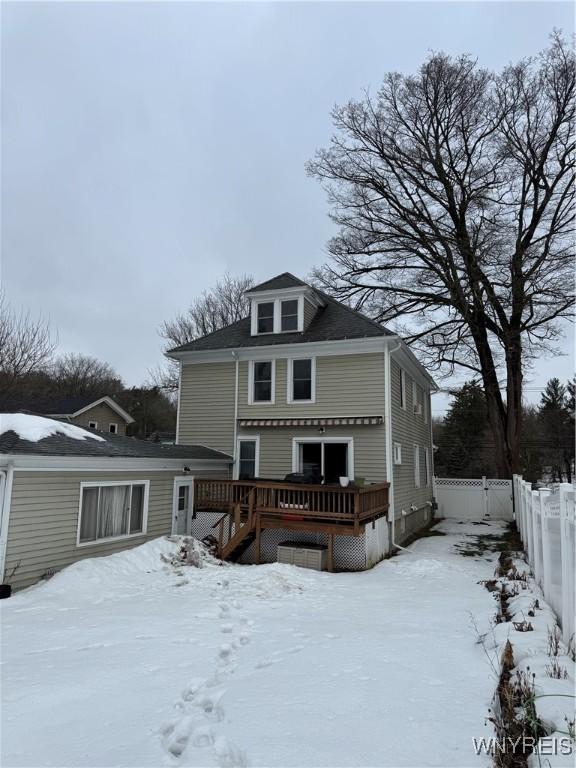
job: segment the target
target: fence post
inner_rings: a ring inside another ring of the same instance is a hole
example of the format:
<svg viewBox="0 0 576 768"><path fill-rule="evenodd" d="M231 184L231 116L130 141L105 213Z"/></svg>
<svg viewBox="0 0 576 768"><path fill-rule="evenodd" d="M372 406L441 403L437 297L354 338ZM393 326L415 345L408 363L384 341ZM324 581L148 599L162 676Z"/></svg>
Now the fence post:
<svg viewBox="0 0 576 768"><path fill-rule="evenodd" d="M527 523L527 546L529 562L534 569L534 538L533 534L534 522L534 502L533 493L531 486L526 488Z"/></svg>
<svg viewBox="0 0 576 768"><path fill-rule="evenodd" d="M551 559L551 544L548 525L547 522L549 497L551 492L547 489L540 489L539 493L540 501L540 522L541 536L542 558L542 568L541 572L542 578L541 587L547 602L551 603L552 580Z"/></svg>
<svg viewBox="0 0 576 768"><path fill-rule="evenodd" d="M569 484L562 483L559 487L559 493L561 536L562 596L561 622L563 638L567 645L574 641L575 607L575 583L576 575L575 552L576 538L575 534L576 516L575 496L573 487Z"/></svg>
<svg viewBox="0 0 576 768"><path fill-rule="evenodd" d="M521 535L524 548L527 549L527 545L528 537L527 533L528 529L528 523L527 518L528 514L527 499L527 483L521 477L520 487L522 518L522 526Z"/></svg>
<svg viewBox="0 0 576 768"><path fill-rule="evenodd" d="M541 516L541 499L539 491L532 491L532 510L533 508L532 523L533 555L533 567L536 583L541 586L542 580L542 539Z"/></svg>

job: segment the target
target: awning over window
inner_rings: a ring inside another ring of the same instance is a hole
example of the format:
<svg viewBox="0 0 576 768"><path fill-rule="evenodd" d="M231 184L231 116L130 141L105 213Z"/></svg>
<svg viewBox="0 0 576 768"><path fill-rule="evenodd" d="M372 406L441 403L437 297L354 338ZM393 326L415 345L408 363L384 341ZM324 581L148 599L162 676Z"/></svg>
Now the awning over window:
<svg viewBox="0 0 576 768"><path fill-rule="evenodd" d="M334 426L378 425L383 423L383 416L363 416L361 417L339 417L317 418L265 419L240 419L239 422L240 427L309 427Z"/></svg>

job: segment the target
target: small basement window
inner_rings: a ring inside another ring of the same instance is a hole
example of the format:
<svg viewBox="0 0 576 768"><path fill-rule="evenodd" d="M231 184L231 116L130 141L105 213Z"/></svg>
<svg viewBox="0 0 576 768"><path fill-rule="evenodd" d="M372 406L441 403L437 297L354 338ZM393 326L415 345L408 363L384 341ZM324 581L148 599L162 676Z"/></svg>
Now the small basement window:
<svg viewBox="0 0 576 768"><path fill-rule="evenodd" d="M274 330L274 302L262 302L257 305L257 333L272 333Z"/></svg>
<svg viewBox="0 0 576 768"><path fill-rule="evenodd" d="M148 496L148 481L141 483L81 484L81 500L78 533L78 545L96 543L101 540L116 539L146 533Z"/></svg>

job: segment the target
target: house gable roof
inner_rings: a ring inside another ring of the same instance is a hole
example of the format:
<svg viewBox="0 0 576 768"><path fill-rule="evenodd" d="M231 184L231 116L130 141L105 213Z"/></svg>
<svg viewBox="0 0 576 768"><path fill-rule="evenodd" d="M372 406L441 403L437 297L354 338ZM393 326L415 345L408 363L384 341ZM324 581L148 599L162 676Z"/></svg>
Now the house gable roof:
<svg viewBox="0 0 576 768"><path fill-rule="evenodd" d="M121 418L128 424L134 423L134 419L112 398L108 396L97 398L90 396L70 396L57 398L35 397L26 397L2 399L1 404L4 411L19 412L26 412L44 416L75 417L101 404L107 404Z"/></svg>
<svg viewBox="0 0 576 768"><path fill-rule="evenodd" d="M287 344L357 339L391 336L395 335L383 326L359 312L352 309L319 290L312 288L324 305L318 308L311 322L303 332L255 335L251 335L251 322L249 317L243 319L205 336L171 350L167 354L176 358L182 353L186 352L280 345ZM266 291L290 287L295 284L306 287L307 285L287 272L256 287L256 290ZM297 283L284 284L289 280L297 281ZM280 281L281 286L275 281Z"/></svg>

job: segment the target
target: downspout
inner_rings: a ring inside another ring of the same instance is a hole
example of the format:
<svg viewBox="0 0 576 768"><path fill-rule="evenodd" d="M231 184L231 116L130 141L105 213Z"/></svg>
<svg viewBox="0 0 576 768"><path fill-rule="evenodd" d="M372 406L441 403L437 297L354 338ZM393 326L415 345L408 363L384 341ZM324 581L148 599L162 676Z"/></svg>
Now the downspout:
<svg viewBox="0 0 576 768"><path fill-rule="evenodd" d="M386 345L384 362L385 366L386 410L386 460L387 476L389 484L389 517L391 521L391 545L393 547L412 554L412 552L395 542L395 516L394 483L393 446L392 433L391 370L391 355L401 347L402 341L400 338L395 347L391 349L388 344Z"/></svg>
<svg viewBox="0 0 576 768"><path fill-rule="evenodd" d="M233 477L235 473L237 464L237 431L238 409L239 376L239 363L238 354L236 351L232 351L232 355L235 361L235 384L234 407L234 417L233 440Z"/></svg>
<svg viewBox="0 0 576 768"><path fill-rule="evenodd" d="M5 573L5 565L8 537L8 533L11 503L14 467L13 462L10 462L6 470L0 470L0 475L4 477L3 487L3 491L0 508L1 517L0 518L0 582L3 582Z"/></svg>
<svg viewBox="0 0 576 768"><path fill-rule="evenodd" d="M183 367L182 360L179 360L178 394L177 399L177 408L176 431L176 436L175 443L178 444L179 442L180 416L181 401L182 379L182 369Z"/></svg>

